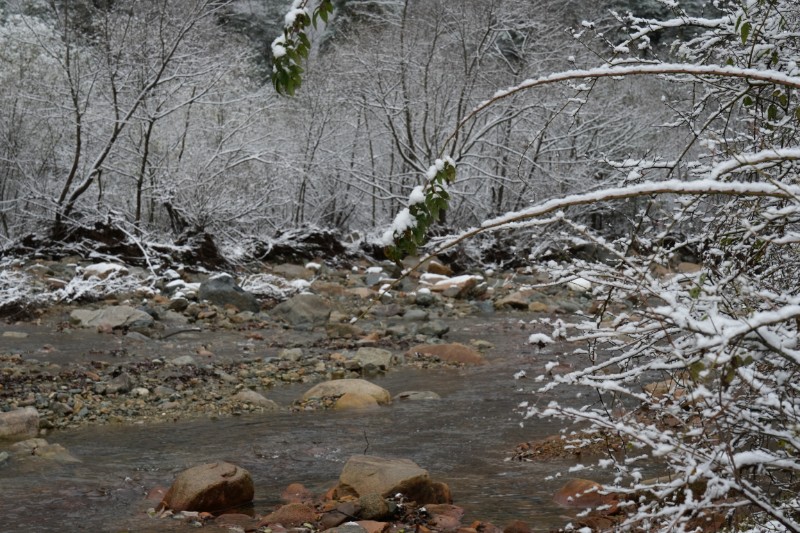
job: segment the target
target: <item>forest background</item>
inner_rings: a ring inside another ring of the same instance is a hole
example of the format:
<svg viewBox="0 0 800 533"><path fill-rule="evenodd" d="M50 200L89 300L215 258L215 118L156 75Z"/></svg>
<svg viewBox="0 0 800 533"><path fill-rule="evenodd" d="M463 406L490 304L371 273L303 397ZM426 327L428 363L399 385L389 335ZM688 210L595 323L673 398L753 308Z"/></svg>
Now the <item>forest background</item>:
<svg viewBox="0 0 800 533"><path fill-rule="evenodd" d="M620 36L614 15L637 7L646 16L670 16L670 9L660 2L518 1L401 2L339 1L330 24L318 30L303 89L293 98L279 97L270 85L271 41L281 33L288 3L256 0L170 2L5 0L0 5L0 247L36 230L109 221L144 240L172 239L186 231L207 231L230 243L307 225L379 235L418 185L446 139L472 108L497 90L554 71L594 65L610 40ZM683 141L662 126L671 115L669 100L686 96L654 80L640 79L599 89L600 98L584 99L570 86L556 86L505 100L460 131L448 150L462 169L444 223L454 229L552 197L600 187L617 180L613 167L602 162L642 157L655 145L677 154ZM610 214L586 208L594 228L615 234L630 230L630 208ZM664 92L663 105L650 99L653 92Z"/></svg>

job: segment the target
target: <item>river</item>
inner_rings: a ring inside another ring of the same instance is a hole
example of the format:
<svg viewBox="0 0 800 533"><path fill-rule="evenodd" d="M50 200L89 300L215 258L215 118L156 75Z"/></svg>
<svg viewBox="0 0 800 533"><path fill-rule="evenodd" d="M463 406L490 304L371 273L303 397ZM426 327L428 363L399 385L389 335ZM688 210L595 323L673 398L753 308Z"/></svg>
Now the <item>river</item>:
<svg viewBox="0 0 800 533"><path fill-rule="evenodd" d="M514 518L528 522L536 532L564 525L570 518L552 503L552 494L565 480L551 477L571 466L563 462L527 463L508 460L516 444L555 433L559 429L550 422L523 419L517 409L521 401L545 402L551 399L536 395L533 379L514 380L513 374L521 369L535 377L563 346L541 350L525 343L533 330L526 315L505 314L452 320L448 341L487 340L495 345L486 355L490 363L481 367L424 369L400 368L370 380L396 394L408 390L433 390L443 398L437 401L397 401L387 407L365 411L284 412L215 419L209 418L151 425L101 426L49 433L47 441L63 445L82 462L74 464L56 464L35 458L24 461L13 459L1 466L0 530L5 532L54 531L187 531L196 529L176 521L149 519L144 494L155 486L168 486L180 470L209 461L226 460L250 470L256 485L254 512L265 514L279 503L279 494L291 482L301 482L318 495L334 485L346 460L354 454L409 458L428 470L433 478L449 484L456 504L466 509L465 523L479 519L502 527ZM270 390L267 396L282 405L288 405L310 385L285 385ZM99 334L86 332L87 348ZM80 346L80 338L72 337L71 344Z"/></svg>

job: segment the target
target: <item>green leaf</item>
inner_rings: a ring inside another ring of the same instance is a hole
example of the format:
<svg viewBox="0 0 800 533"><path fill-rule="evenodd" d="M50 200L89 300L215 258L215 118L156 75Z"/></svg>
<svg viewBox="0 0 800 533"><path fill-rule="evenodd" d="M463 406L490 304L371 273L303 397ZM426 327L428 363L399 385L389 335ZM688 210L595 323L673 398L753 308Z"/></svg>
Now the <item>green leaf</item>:
<svg viewBox="0 0 800 533"><path fill-rule="evenodd" d="M752 26L750 22L747 22L743 23L740 30L741 34L742 44L746 44L746 42L749 36Z"/></svg>
<svg viewBox="0 0 800 533"><path fill-rule="evenodd" d="M752 106L754 102L752 98L748 95L746 95L743 99L743 105L747 107L748 107Z"/></svg>
<svg viewBox="0 0 800 533"><path fill-rule="evenodd" d="M774 105L776 104L770 104L767 112L768 120L772 121L777 120L778 115L778 111L777 106Z"/></svg>
<svg viewBox="0 0 800 533"><path fill-rule="evenodd" d="M696 361L689 366L689 370L691 377L693 381L698 381L701 373L706 369L704 363L700 361Z"/></svg>

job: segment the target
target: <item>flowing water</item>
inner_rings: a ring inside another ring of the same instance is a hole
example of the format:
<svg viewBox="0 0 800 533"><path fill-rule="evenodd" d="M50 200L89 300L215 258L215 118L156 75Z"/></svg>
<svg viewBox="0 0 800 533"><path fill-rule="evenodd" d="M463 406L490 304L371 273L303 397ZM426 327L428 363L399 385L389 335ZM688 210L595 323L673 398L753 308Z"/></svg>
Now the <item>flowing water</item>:
<svg viewBox="0 0 800 533"><path fill-rule="evenodd" d="M249 470L257 484L253 511L264 514L279 503L280 492L290 483L299 481L318 494L334 485L343 465L351 455L365 453L379 456L409 458L428 470L433 478L449 484L456 504L466 508L465 523L477 519L490 521L502 527L512 519L525 520L538 532L562 525L570 519L550 499L564 479L544 479L568 468L567 463L524 463L507 460L516 444L555 433L558 427L538 420L523 420L517 409L521 401L546 402L551 398L536 397L532 380L513 380L513 373L524 368L530 377L541 373L545 363L556 355L525 344L531 329L522 325L520 318L506 315L454 321L448 340L466 342L476 337L496 344L487 355L490 365L458 369L398 369L371 380L394 394L409 390L433 390L443 398L439 401L396 401L390 406L368 411L283 412L218 419L205 419L152 425L106 426L50 433L47 441L63 445L82 462L75 464L55 464L34 458L27 461L12 460L0 467L0 531L189 531L195 528L172 521L149 519L144 494L155 486L169 486L177 471L206 462L226 459ZM267 396L286 406L308 389L306 384L272 388Z"/></svg>

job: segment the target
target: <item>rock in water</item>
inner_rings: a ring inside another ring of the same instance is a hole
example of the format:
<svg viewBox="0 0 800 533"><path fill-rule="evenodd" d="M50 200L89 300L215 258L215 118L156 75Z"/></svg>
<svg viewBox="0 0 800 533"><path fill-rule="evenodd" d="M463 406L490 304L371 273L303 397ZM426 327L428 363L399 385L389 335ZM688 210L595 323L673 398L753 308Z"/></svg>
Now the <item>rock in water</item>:
<svg viewBox="0 0 800 533"><path fill-rule="evenodd" d="M441 361L469 365L481 365L487 363L481 354L462 344L458 343L451 343L449 344L432 344L418 345L411 348L406 352L406 357L413 357L419 354L438 357Z"/></svg>
<svg viewBox="0 0 800 533"><path fill-rule="evenodd" d="M34 437L38 434L39 424L39 412L33 407L25 407L6 412L0 412L0 439L17 440Z"/></svg>
<svg viewBox="0 0 800 533"><path fill-rule="evenodd" d="M450 491L446 484L432 481L427 471L409 459L389 459L372 456L356 455L349 458L342 471L336 491L337 497L350 496L358 497L370 494L379 494L383 497L389 497L401 492L404 497L421 505L452 502Z"/></svg>
<svg viewBox="0 0 800 533"><path fill-rule="evenodd" d="M222 307L229 305L236 307L240 311L249 311L255 313L260 311L260 304L257 298L251 293L245 291L235 283L233 277L228 274L220 274L210 278L200 285L198 296L200 300L207 300L213 304Z"/></svg>
<svg viewBox="0 0 800 533"><path fill-rule="evenodd" d="M227 462L216 462L193 467L179 473L162 502L165 507L175 511L216 511L228 509L251 502L254 495L254 486L252 478L248 471Z"/></svg>
<svg viewBox="0 0 800 533"><path fill-rule="evenodd" d="M391 400L391 396L387 390L379 386L362 379L340 379L319 383L310 389L303 395L302 399L306 400L336 396L342 396L348 393L355 395L362 395L371 396L380 405L390 404Z"/></svg>

